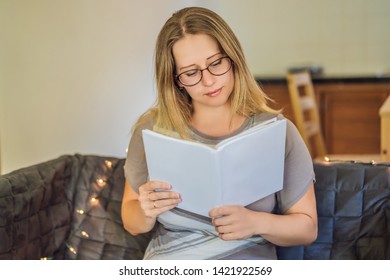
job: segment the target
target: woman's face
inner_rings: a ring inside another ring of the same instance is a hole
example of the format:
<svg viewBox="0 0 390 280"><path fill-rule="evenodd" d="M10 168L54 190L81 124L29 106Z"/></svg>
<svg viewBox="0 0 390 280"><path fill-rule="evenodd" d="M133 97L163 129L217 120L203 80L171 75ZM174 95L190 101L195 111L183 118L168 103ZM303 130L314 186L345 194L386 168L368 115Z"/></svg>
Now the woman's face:
<svg viewBox="0 0 390 280"><path fill-rule="evenodd" d="M194 72L191 70L204 69L214 62L218 65L219 59L224 56L215 40L208 35L200 34L193 35L187 34L183 38L177 41L173 46L173 54L176 65L176 74L179 75L184 72L189 73L188 77ZM229 106L228 102L230 94L232 93L234 85L234 80L233 67L231 67L229 71L222 75L218 76L213 75L207 70L202 71L202 79L196 85L192 86L178 85L185 88L185 89L192 99L193 106L195 110L207 107Z"/></svg>

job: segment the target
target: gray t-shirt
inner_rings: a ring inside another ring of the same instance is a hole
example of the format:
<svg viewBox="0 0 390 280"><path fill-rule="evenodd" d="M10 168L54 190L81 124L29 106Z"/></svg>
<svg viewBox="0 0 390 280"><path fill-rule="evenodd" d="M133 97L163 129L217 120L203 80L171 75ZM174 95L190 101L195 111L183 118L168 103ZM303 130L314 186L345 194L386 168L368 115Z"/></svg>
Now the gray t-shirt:
<svg viewBox="0 0 390 280"><path fill-rule="evenodd" d="M146 257L150 259L275 259L276 255L273 245L262 239L232 242L221 242L211 225L210 221L174 209L158 217L159 224L157 234L153 239L146 252ZM247 206L250 210L268 212L274 212L278 209L279 213L284 213L304 195L315 178L312 159L298 131L292 122L287 119L284 178L283 189L275 195L270 195ZM148 175L142 136L142 129L153 129L153 121L151 120L134 132L128 147L128 152L124 168L126 177L132 188L138 192L138 188L148 180ZM215 145L220 141L240 133L253 126L276 116L268 113L260 113L245 120L241 127L233 133L224 137L210 137L192 128L191 136L194 140L210 145ZM278 119L285 118L281 115L277 115ZM188 241L197 239L197 243ZM173 246L177 250L171 250ZM179 244L187 244L182 246Z"/></svg>

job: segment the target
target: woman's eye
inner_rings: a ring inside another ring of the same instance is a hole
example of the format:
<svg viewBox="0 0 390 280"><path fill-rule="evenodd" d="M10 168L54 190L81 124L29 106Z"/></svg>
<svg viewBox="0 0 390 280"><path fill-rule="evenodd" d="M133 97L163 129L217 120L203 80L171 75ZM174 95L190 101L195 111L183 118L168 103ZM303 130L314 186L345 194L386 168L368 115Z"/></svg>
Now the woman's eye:
<svg viewBox="0 0 390 280"><path fill-rule="evenodd" d="M222 59L219 59L210 64L211 67L214 67L220 65L222 61Z"/></svg>
<svg viewBox="0 0 390 280"><path fill-rule="evenodd" d="M191 77L196 75L198 71L199 70L192 70L185 72L185 74L187 77Z"/></svg>

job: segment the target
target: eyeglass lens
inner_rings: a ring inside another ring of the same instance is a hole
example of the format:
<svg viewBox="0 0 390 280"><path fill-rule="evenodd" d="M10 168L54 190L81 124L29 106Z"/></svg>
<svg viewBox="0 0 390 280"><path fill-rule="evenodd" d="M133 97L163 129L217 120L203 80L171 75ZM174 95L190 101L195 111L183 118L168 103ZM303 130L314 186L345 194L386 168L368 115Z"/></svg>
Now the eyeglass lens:
<svg viewBox="0 0 390 280"><path fill-rule="evenodd" d="M201 69L195 69L186 71L178 75L177 79L181 82L180 83L186 86L191 86L195 85L201 81L203 75L203 71L208 70L212 75L216 76L220 76L226 73L230 70L231 66L231 61L229 57L223 57L216 60L209 64L207 68Z"/></svg>

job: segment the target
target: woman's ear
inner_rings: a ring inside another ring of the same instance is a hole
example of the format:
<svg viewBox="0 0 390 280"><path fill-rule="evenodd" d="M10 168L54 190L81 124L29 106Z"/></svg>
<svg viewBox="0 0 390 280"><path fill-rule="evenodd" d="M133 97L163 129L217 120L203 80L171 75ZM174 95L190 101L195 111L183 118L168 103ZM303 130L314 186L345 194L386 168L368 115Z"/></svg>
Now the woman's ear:
<svg viewBox="0 0 390 280"><path fill-rule="evenodd" d="M185 88L177 83L176 84L177 87L181 93L185 93L186 92Z"/></svg>

